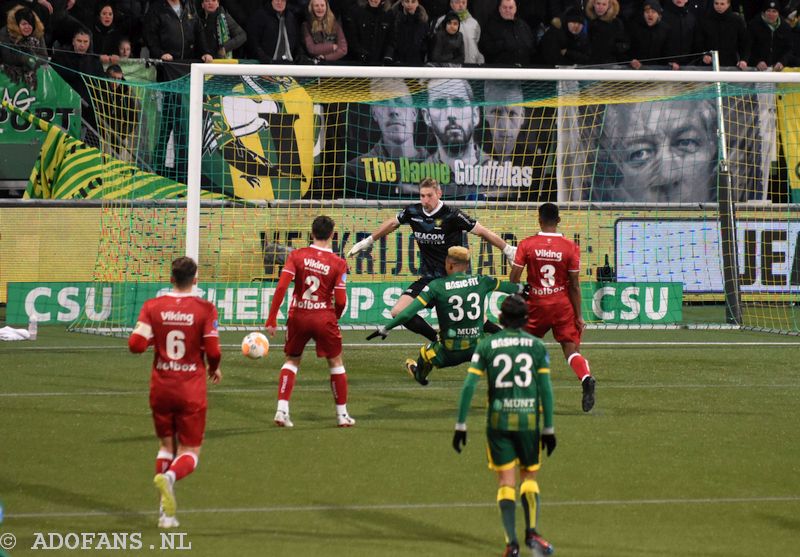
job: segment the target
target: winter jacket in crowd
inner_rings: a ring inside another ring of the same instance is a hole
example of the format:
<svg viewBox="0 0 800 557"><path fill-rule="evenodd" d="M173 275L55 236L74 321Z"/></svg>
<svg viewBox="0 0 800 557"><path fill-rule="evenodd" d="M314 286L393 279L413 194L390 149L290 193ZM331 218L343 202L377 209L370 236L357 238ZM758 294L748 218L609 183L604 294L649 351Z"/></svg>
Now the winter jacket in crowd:
<svg viewBox="0 0 800 557"><path fill-rule="evenodd" d="M771 24L764 20L763 14L759 14L749 22L748 27L750 54L748 62L749 66L756 67L760 62L764 62L770 67L779 62L784 66L788 65L791 57L792 35L792 28L779 16L775 24Z"/></svg>
<svg viewBox="0 0 800 557"><path fill-rule="evenodd" d="M584 31L575 35L569 31L566 22L562 22L559 17L556 25L551 26L544 34L540 45L539 58L543 65L550 67L576 65L587 65L590 61L588 39Z"/></svg>
<svg viewBox="0 0 800 557"><path fill-rule="evenodd" d="M477 20L471 15L469 11L465 11L465 13L459 15L461 19L460 24L460 32L463 38L464 46L464 63L469 64L484 64L484 57L479 48L479 43L481 36L481 27ZM438 28L444 20L444 15L436 21L436 27Z"/></svg>
<svg viewBox="0 0 800 557"><path fill-rule="evenodd" d="M345 31L348 41L349 58L356 62L373 65L382 63L388 46L391 40L390 33L393 21L393 14L386 10L386 0L384 0L376 7L372 7L368 4L352 8L344 21Z"/></svg>
<svg viewBox="0 0 800 557"><path fill-rule="evenodd" d="M689 64L698 57L689 55L694 54L694 39L697 21L696 17L689 7L688 3L682 7L678 7L670 0L665 0L663 4L663 12L662 21L667 27L668 32L667 47L667 55L670 59L669 61L684 65Z"/></svg>
<svg viewBox="0 0 800 557"><path fill-rule="evenodd" d="M247 39L247 33L224 8L220 7L215 12L207 13L201 9L199 13L199 19L206 43L214 58L233 58L233 52L244 45Z"/></svg>
<svg viewBox="0 0 800 557"><path fill-rule="evenodd" d="M384 56L385 62L407 66L420 66L425 63L428 50L429 20L426 9L420 4L413 14L407 14L403 9L401 2L397 2L391 10L393 17L391 28L391 39Z"/></svg>
<svg viewBox="0 0 800 557"><path fill-rule="evenodd" d="M305 48L309 56L314 59L322 61L338 61L347 55L348 51L348 43L341 24L338 20L334 21L333 29L331 33L326 33L322 30L314 32L312 30L312 22L308 20L303 23L302 28L303 39Z"/></svg>
<svg viewBox="0 0 800 557"><path fill-rule="evenodd" d="M746 25L741 16L733 12L730 8L721 14L712 9L698 20L695 47L695 51L704 53L715 50L719 51L719 62L722 67L735 67L740 60L748 61L749 57L749 42Z"/></svg>
<svg viewBox="0 0 800 557"><path fill-rule="evenodd" d="M489 18L486 27L482 27L481 36L479 47L484 56L486 64L495 65L525 67L530 65L534 55L535 47L535 36L529 25L519 17L509 20L504 19L497 12Z"/></svg>
<svg viewBox="0 0 800 557"><path fill-rule="evenodd" d="M590 47L590 59L592 64L611 64L628 60L629 40L623 22L618 17L620 9L618 0L610 0L608 10L601 16L595 12L595 0L587 0L585 11L588 21L588 35Z"/></svg>
<svg viewBox="0 0 800 557"><path fill-rule="evenodd" d="M186 0L181 0L181 13L180 18L166 0L154 0L145 16L144 29L145 42L149 49L150 57L159 59L165 54L170 54L175 63L164 62L158 66L158 81L170 81L181 77L190 73L190 63L199 60L204 54L213 55L206 42L202 27L191 2Z"/></svg>
<svg viewBox="0 0 800 557"><path fill-rule="evenodd" d="M445 30L444 25L441 25L434 34L433 41L433 45L429 59L431 63L463 64L465 59L465 51L463 37L460 31L452 35Z"/></svg>
<svg viewBox="0 0 800 557"><path fill-rule="evenodd" d="M44 26L36 14L30 9L20 5L13 8L8 12L6 19L6 25L0 28L0 60L3 65L3 69L12 81L19 83L25 82L30 88L36 88L36 69L41 65L47 62L47 50L45 44L45 38ZM33 31L27 36L23 35L17 20L24 18L32 25Z"/></svg>
<svg viewBox="0 0 800 557"><path fill-rule="evenodd" d="M669 49L668 45L669 31L662 18L652 26L647 25L642 15L630 25L630 50L628 54L629 58L637 60L646 65L663 65L669 62Z"/></svg>
<svg viewBox="0 0 800 557"><path fill-rule="evenodd" d="M258 59L261 63L284 62L296 61L300 53L300 27L295 13L287 7L281 15L272 8L271 2L267 1L252 17L247 32L249 46L251 50L251 56ZM288 41L288 50L292 59L287 58L275 57L279 39L279 33L282 19Z"/></svg>

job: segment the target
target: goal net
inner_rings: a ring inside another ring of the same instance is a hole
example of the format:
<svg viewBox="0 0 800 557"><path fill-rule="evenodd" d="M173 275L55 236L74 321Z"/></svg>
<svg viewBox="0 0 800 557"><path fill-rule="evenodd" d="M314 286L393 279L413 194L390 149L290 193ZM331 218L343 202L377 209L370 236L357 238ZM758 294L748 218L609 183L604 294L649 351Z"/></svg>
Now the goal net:
<svg viewBox="0 0 800 557"><path fill-rule="evenodd" d="M86 80L93 95L100 147L108 176L119 176L119 164L179 183L178 191L159 196L157 188L141 189L142 177L105 188L100 219L102 234L94 271L95 305L72 324L73 329L116 333L130 328L143 301L169 285L169 262L184 253L198 258L201 294L216 303L223 327L257 328L263 325L286 254L309 243L311 220L322 213L336 220L333 250L341 255L418 196L417 183L430 176L442 183L445 202L458 206L513 245L538 231L537 205L548 200L561 206L560 231L581 245L584 316L588 324L609 327L746 327L797 334L800 285L800 211L798 74L405 68L294 67L194 64L191 79L161 85L126 83L121 93L102 80ZM419 274L418 252L409 228L404 226L349 261L348 306L341 324L356 327L382 323L402 291ZM472 271L507 278L510 269L501 252L469 235ZM500 297L489 300L490 313L497 315Z"/></svg>

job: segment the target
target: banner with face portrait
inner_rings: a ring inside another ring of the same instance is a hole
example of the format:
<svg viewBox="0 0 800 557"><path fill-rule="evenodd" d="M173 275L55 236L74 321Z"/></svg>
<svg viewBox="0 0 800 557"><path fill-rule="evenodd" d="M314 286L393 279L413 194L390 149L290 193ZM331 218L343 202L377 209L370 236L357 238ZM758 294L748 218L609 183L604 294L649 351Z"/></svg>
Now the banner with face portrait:
<svg viewBox="0 0 800 557"><path fill-rule="evenodd" d="M726 154L735 200L740 201L766 199L770 165L775 158L775 99L772 91L753 87L752 94L725 95L718 103L715 84L650 84L638 85L625 95L605 104L582 104L558 108L558 164L559 201L587 201L657 203L700 203L717 201L717 183L721 157ZM576 82L559 82L559 95L602 96ZM725 138L724 151L721 138Z"/></svg>
<svg viewBox="0 0 800 557"><path fill-rule="evenodd" d="M532 109L525 106L519 82L449 80L431 80L426 83L377 79L372 82L371 95L378 100L372 103L350 103L348 116L344 192L344 197L372 199L405 199L418 197L418 183L429 176L441 183L444 199L523 201L537 201L543 199L542 188L548 153L555 137L554 109ZM544 117L544 110L550 110L549 118Z"/></svg>

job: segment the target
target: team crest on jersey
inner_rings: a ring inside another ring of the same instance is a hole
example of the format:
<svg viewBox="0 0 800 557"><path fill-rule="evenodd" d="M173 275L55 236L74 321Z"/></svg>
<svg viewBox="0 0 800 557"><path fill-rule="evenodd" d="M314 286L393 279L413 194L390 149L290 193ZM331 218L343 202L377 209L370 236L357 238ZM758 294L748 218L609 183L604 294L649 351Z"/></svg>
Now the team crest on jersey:
<svg viewBox="0 0 800 557"><path fill-rule="evenodd" d="M214 320L212 324L213 329L217 330L219 327L218 320Z"/></svg>
<svg viewBox="0 0 800 557"><path fill-rule="evenodd" d="M347 281L347 275L348 274L344 273L341 278L342 283L346 283Z"/></svg>
<svg viewBox="0 0 800 557"><path fill-rule="evenodd" d="M440 218L436 218L435 220L434 218L434 223L435 227L441 227L444 219Z"/></svg>

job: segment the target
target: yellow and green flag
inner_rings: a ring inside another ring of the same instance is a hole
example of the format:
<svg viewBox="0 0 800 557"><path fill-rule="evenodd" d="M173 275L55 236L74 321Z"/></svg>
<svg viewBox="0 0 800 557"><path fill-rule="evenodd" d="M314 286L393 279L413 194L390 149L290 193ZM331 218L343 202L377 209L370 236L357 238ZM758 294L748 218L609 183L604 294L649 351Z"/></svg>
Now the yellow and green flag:
<svg viewBox="0 0 800 557"><path fill-rule="evenodd" d="M58 126L3 102L3 106L25 118L34 126L43 131L46 135L29 179L24 199L169 199L186 197L186 185L140 169L133 164L119 160L73 137ZM205 198L224 199L224 195L203 190L200 195Z"/></svg>

